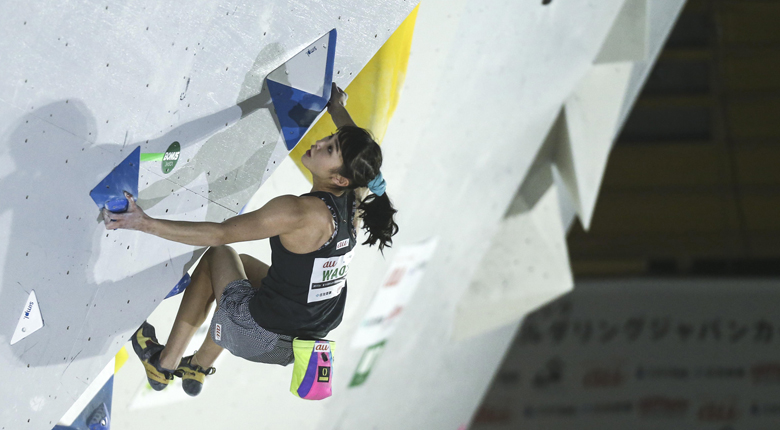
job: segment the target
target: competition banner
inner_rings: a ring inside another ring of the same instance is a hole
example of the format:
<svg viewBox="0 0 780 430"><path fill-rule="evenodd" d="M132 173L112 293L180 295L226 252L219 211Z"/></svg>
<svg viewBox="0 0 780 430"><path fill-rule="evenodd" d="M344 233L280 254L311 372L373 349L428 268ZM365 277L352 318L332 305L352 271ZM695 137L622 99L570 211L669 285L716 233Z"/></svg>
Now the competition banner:
<svg viewBox="0 0 780 430"><path fill-rule="evenodd" d="M637 429L704 430L780 429L780 318L777 311L780 295L775 279L639 279L581 281L573 291L529 314L522 323L470 428L474 430L491 429L565 430L575 428L609 430Z"/></svg>
<svg viewBox="0 0 780 430"><path fill-rule="evenodd" d="M376 294L365 316L352 340L351 346L355 348L366 347L377 344L386 339L394 331L399 317L412 296L424 274L425 268L435 250L438 240L434 238L418 244L400 247L385 275L380 288Z"/></svg>
<svg viewBox="0 0 780 430"><path fill-rule="evenodd" d="M385 346L386 341L382 341L366 349L361 357L356 370L350 382L349 387L356 387L362 385L367 379L375 363L383 351Z"/></svg>

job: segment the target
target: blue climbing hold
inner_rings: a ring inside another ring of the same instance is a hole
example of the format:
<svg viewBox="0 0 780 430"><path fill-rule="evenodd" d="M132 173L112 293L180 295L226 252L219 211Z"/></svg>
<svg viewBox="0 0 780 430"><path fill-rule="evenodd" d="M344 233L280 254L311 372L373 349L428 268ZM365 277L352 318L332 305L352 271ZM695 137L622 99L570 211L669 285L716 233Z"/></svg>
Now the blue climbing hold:
<svg viewBox="0 0 780 430"><path fill-rule="evenodd" d="M266 82L278 121L288 150L293 149L329 102L333 76L337 30L333 29L287 61L268 75Z"/></svg>
<svg viewBox="0 0 780 430"><path fill-rule="evenodd" d="M126 210L128 202L123 192L126 191L135 196L138 196L138 187L140 160L140 145L104 178L89 194L99 209L107 208L113 212L122 212Z"/></svg>
<svg viewBox="0 0 780 430"><path fill-rule="evenodd" d="M183 292L191 282L191 278L189 274L185 273L183 277L180 280L168 294L165 298L166 299L173 297Z"/></svg>
<svg viewBox="0 0 780 430"><path fill-rule="evenodd" d="M88 429L91 430L109 430L109 422L110 418L108 409L105 403L101 403L91 414L87 421Z"/></svg>

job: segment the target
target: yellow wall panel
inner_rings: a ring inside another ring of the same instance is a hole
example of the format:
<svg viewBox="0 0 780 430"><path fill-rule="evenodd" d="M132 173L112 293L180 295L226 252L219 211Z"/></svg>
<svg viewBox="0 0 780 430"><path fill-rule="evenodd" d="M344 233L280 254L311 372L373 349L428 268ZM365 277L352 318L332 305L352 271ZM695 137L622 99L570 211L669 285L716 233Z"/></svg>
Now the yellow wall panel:
<svg viewBox="0 0 780 430"><path fill-rule="evenodd" d="M409 15L345 90L349 96L347 107L352 118L358 126L368 129L373 133L377 142L381 145L389 123L397 105L405 76L417 14L419 5ZM326 114L312 127L291 152L290 156L311 183L311 174L302 164L300 160L306 151L319 139L333 133L335 127L330 116Z"/></svg>

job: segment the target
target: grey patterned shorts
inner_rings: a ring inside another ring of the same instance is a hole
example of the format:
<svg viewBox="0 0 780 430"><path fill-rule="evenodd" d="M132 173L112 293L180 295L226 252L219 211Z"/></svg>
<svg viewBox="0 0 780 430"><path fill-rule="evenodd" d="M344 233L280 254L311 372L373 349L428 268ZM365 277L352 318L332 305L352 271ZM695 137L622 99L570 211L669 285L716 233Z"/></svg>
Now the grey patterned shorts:
<svg viewBox="0 0 780 430"><path fill-rule="evenodd" d="M256 291L247 279L233 281L225 287L211 322L210 333L215 343L239 357L256 362L286 366L294 361L291 336L282 335L268 331L258 325L250 314L248 304Z"/></svg>

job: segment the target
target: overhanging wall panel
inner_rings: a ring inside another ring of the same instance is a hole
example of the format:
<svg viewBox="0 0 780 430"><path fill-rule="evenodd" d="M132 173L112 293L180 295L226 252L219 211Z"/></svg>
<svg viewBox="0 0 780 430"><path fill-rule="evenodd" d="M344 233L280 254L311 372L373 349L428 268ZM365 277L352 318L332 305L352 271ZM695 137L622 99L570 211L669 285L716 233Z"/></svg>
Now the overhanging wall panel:
<svg viewBox="0 0 780 430"><path fill-rule="evenodd" d="M175 170L166 176L157 162L142 162L138 202L152 217L217 222L236 214L285 155L272 109L262 100L264 76L332 28L339 30L335 81L345 88L352 73L360 70L416 4L400 0L371 4L355 1L326 2L303 7L295 1L267 1L254 3L199 1L184 5L174 2L111 2L105 3L71 2L57 6L41 1L8 6L0 18L0 113L0 242L0 273L0 369L8 376L0 393L0 428L50 429L140 323L153 310L203 250L128 231L107 232L98 221L98 210L87 193L138 145L143 153L162 153L174 141L180 141L183 154ZM30 289L37 293L46 326L11 347L7 345Z"/></svg>

